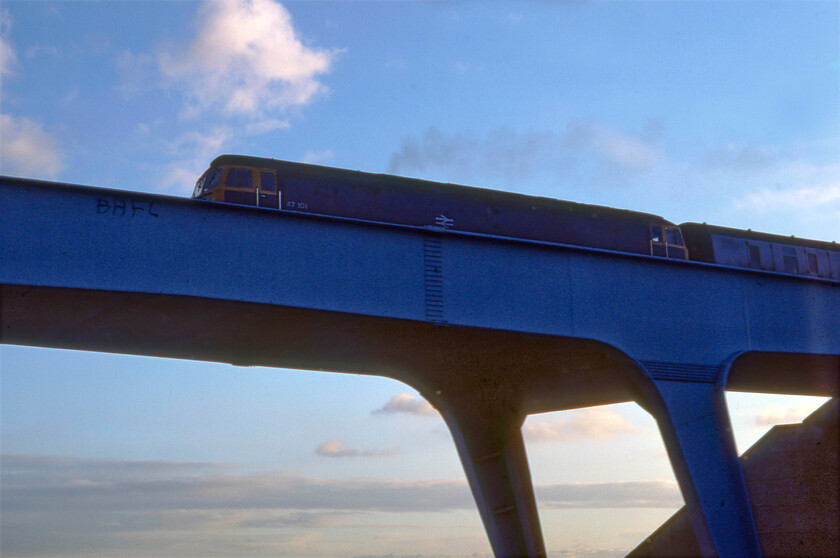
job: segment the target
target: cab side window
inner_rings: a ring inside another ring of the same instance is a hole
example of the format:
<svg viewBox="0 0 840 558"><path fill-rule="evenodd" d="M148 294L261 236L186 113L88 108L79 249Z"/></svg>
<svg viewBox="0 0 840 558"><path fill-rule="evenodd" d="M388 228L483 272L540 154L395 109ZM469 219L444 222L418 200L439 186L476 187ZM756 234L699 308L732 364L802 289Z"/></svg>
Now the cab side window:
<svg viewBox="0 0 840 558"><path fill-rule="evenodd" d="M654 242L663 242L662 230L659 225L651 225L651 240Z"/></svg>
<svg viewBox="0 0 840 558"><path fill-rule="evenodd" d="M243 168L229 168L225 182L227 186L243 188L251 188L251 170Z"/></svg>
<svg viewBox="0 0 840 558"><path fill-rule="evenodd" d="M270 172L264 172L264 171L260 173L260 190L273 191L275 190L275 178L274 173Z"/></svg>

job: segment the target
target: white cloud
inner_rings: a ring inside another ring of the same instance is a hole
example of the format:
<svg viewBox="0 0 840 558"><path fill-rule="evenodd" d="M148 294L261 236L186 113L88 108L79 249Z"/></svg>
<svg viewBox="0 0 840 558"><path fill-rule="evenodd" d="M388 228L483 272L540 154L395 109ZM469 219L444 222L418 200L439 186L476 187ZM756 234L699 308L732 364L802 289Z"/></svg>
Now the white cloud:
<svg viewBox="0 0 840 558"><path fill-rule="evenodd" d="M589 151L597 155L607 162L628 170L645 171L653 167L659 158L659 154L649 141L619 131L599 123L588 121L572 121L569 125L566 137L567 144L574 149Z"/></svg>
<svg viewBox="0 0 840 558"><path fill-rule="evenodd" d="M168 79L184 88L189 102L183 115L194 116L209 108L220 108L227 113L257 117L270 110L281 110L308 103L326 88L316 78L329 70L335 53L310 48L302 42L293 26L289 12L280 4L271 0L234 0L223 2L207 2L203 4L196 22L197 34L190 45L182 52L163 52L158 59L159 69Z"/></svg>
<svg viewBox="0 0 840 558"><path fill-rule="evenodd" d="M534 487L539 501L544 506L554 508L634 508L667 507L679 508L683 503L676 481L666 480L601 483L575 483Z"/></svg>
<svg viewBox="0 0 840 558"><path fill-rule="evenodd" d="M439 416L438 412L426 400L414 395L407 393L401 393L394 396L382 407L374 411L375 414L385 414L404 413L425 416Z"/></svg>
<svg viewBox="0 0 840 558"><path fill-rule="evenodd" d="M778 189L764 188L751 192L737 202L740 206L753 208L760 211L772 211L798 209L807 209L824 208L828 205L840 203L840 175L836 183L822 186L809 186L786 189Z"/></svg>
<svg viewBox="0 0 840 558"><path fill-rule="evenodd" d="M327 162L333 159L334 155L332 151L327 149L318 151L316 150L310 150L305 153L301 161L305 163L316 164L322 164Z"/></svg>
<svg viewBox="0 0 840 558"><path fill-rule="evenodd" d="M223 153L224 147L232 137L232 133L230 129L223 127L218 127L203 133L193 131L185 133L166 144L167 153L177 158L164 169L162 178L158 186L159 191L170 193L187 195L191 193L195 183L212 159ZM143 127L138 124L138 129L142 131Z"/></svg>
<svg viewBox="0 0 840 558"><path fill-rule="evenodd" d="M6 114L0 114L0 129L2 133L0 137L0 171L4 174L14 174L37 178L54 178L63 168L61 151L56 140L37 123L29 119Z"/></svg>
<svg viewBox="0 0 840 558"><path fill-rule="evenodd" d="M835 241L840 231L840 162L822 163L796 160L788 162L781 162L766 170L754 174L747 180L741 179L740 184L746 184L745 192L731 200L731 211L738 216L752 216L765 222L777 222L774 232ZM733 184L739 182L735 177Z"/></svg>
<svg viewBox="0 0 840 558"><path fill-rule="evenodd" d="M354 448L345 447L344 442L337 440L332 440L319 445L315 452L316 454L327 457L389 457L401 455L401 448L392 448L380 450L358 450Z"/></svg>
<svg viewBox="0 0 840 558"><path fill-rule="evenodd" d="M173 154L194 154L200 157L205 158L215 155L218 155L224 144L231 139L233 133L228 129L221 126L206 132L200 132L192 131L184 133L172 141L167 143L167 150Z"/></svg>
<svg viewBox="0 0 840 558"><path fill-rule="evenodd" d="M249 134L257 135L281 129L287 129L291 126L289 120L285 119L268 118L246 124L246 132Z"/></svg>
<svg viewBox="0 0 840 558"><path fill-rule="evenodd" d="M7 36L12 23L11 17L6 10L0 10L0 85L4 77L12 74L13 70L17 63L17 57L13 47L7 39Z"/></svg>
<svg viewBox="0 0 840 558"><path fill-rule="evenodd" d="M765 407L756 414L755 421L755 425L763 427L785 424L799 423L813 411L813 405L804 405L784 406L772 404Z"/></svg>
<svg viewBox="0 0 840 558"><path fill-rule="evenodd" d="M550 422L526 422L523 428L523 435L528 442L574 441L589 439L608 439L627 434L635 434L641 432L641 429L630 423L614 411L607 409L586 409L578 411L573 411L569 416Z"/></svg>

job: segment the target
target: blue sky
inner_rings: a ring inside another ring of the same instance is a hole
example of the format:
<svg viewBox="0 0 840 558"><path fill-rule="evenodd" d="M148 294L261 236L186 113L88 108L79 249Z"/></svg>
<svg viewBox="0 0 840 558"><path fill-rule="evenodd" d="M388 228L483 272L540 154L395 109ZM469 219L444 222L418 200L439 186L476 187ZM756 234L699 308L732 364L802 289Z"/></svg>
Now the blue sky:
<svg viewBox="0 0 840 558"><path fill-rule="evenodd" d="M188 197L195 180L217 154L239 153L469 184L661 214L673 222L698 221L826 240L840 240L840 8L837 2L272 2L5 2L0 5L0 173ZM2 551L7 556L264 556L468 556L490 552L446 426L406 386L384 379L5 346L0 351L3 472ZM618 556L632 548L682 504L652 418L632 404L530 417L525 432L548 548L556 556ZM800 420L823 399L734 395L729 404L742 451L773 424Z"/></svg>

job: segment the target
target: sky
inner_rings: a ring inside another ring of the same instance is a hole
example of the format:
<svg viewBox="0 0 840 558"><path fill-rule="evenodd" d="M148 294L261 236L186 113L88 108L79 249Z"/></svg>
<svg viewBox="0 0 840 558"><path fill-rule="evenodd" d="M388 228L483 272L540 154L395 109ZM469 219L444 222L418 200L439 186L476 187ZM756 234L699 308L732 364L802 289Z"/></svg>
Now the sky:
<svg viewBox="0 0 840 558"><path fill-rule="evenodd" d="M267 0L208 2L29 2L5 0L0 5L0 174L187 197L210 160L221 153L238 153L465 184L655 213L677 223L693 221L824 240L840 240L840 5L836 2L545 2L278 2ZM491 553L450 436L439 416L407 386L389 379L0 345L0 448L2 455L0 550L4 556L138 556L443 557L487 556ZM633 403L528 417L523 429L550 557L622 557L683 504L653 419ZM775 424L800 421L825 399L730 393L727 398L740 452Z"/></svg>

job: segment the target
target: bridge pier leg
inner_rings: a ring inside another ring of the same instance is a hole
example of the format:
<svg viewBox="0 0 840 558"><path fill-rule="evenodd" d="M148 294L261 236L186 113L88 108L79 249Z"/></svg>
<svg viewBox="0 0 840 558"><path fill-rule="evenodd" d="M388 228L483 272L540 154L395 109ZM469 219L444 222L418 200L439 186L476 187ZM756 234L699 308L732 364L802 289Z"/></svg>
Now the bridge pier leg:
<svg viewBox="0 0 840 558"><path fill-rule="evenodd" d="M546 555L521 428L525 416L508 415L491 410L441 405L440 410L451 432L494 553L497 558L530 557L545 557Z"/></svg>
<svg viewBox="0 0 840 558"><path fill-rule="evenodd" d="M731 427L723 389L710 382L692 382L665 380L654 380L659 396L650 409L657 421L673 468L680 486L702 555L729 558L761 557L761 551L747 490Z"/></svg>

